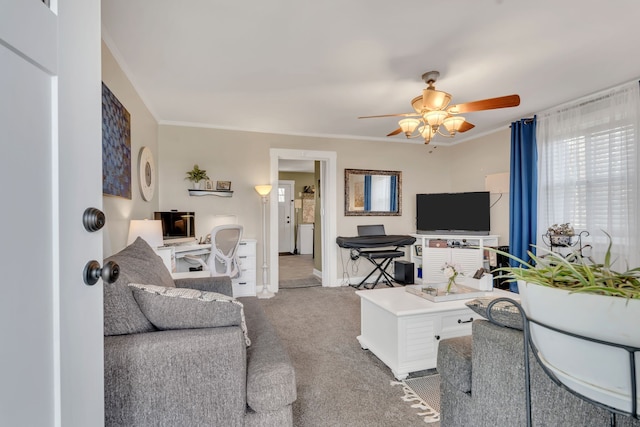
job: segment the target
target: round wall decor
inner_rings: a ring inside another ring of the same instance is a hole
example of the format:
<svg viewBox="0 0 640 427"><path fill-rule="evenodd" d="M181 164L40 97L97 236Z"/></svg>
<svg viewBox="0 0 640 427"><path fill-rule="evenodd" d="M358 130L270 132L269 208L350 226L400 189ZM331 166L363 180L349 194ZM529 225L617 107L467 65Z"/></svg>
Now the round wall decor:
<svg viewBox="0 0 640 427"><path fill-rule="evenodd" d="M155 187L155 166L151 150L147 147L142 147L139 156L139 174L140 188L142 196L145 201L149 201L153 198Z"/></svg>

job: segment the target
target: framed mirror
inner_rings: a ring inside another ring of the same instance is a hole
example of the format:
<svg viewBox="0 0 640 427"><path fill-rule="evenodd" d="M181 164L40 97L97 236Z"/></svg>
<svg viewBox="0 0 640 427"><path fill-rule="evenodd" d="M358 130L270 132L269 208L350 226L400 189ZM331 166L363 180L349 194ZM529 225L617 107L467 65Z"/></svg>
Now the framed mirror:
<svg viewBox="0 0 640 427"><path fill-rule="evenodd" d="M345 216L400 216L401 212L402 198L401 194L402 182L402 173L398 171L364 170L355 169L345 169Z"/></svg>

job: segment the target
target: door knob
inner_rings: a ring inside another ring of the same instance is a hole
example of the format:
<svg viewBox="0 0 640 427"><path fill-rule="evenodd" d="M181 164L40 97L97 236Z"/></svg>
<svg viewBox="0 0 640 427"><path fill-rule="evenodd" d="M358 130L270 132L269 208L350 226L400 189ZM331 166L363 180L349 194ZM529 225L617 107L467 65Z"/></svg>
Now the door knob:
<svg viewBox="0 0 640 427"><path fill-rule="evenodd" d="M92 232L98 231L105 225L106 219L104 213L98 209L89 207L85 210L83 214L83 225L87 231Z"/></svg>
<svg viewBox="0 0 640 427"><path fill-rule="evenodd" d="M90 286L95 284L101 277L105 283L113 283L118 279L120 271L118 264L113 261L107 262L101 269L99 261L93 260L87 263L84 268L83 277L85 284Z"/></svg>

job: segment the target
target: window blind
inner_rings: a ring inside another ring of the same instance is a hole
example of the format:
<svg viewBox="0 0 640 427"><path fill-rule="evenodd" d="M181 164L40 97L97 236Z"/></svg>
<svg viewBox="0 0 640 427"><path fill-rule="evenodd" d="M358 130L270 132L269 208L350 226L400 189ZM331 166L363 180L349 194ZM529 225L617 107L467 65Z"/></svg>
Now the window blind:
<svg viewBox="0 0 640 427"><path fill-rule="evenodd" d="M538 114L537 141L539 160L538 228L543 234L551 224L570 222L577 232L585 230L591 234L585 243L591 244L594 258L601 261L607 246L607 240L603 231L611 235L614 245L612 249L618 263L615 268L626 269L627 262L632 266L640 266L638 214L640 210L640 184L638 172L639 158L640 86L636 81L599 94ZM545 243L540 235L538 245L544 247Z"/></svg>

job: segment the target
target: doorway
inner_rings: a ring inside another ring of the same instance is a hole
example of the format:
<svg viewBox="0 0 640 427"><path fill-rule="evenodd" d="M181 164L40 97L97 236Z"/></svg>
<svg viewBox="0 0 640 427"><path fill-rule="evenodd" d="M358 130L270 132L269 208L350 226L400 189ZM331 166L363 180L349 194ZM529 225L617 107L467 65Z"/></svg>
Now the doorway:
<svg viewBox="0 0 640 427"><path fill-rule="evenodd" d="M321 248L320 244L316 242L320 236L315 236L316 212L315 208L316 200L315 188L317 184L316 161L310 160L296 160L280 159L279 166L278 204L279 208L279 288L294 288L320 285L321 258L315 256L315 248ZM288 206L291 210L291 217L286 216Z"/></svg>
<svg viewBox="0 0 640 427"><path fill-rule="evenodd" d="M336 233L336 169L337 157L335 152L282 149L270 149L271 163L271 182L276 183L279 179L279 169L281 161L294 160L317 161L319 167L318 196L319 206L314 207L318 210L317 220L315 225L321 234L316 238L319 248L315 248L315 255L321 259L319 275L321 276L322 286L340 286L337 282L337 251L335 243ZM280 277L278 258L278 250L279 242L277 238L279 225L278 216L278 202L277 197L271 197L269 201L270 220L269 218L270 249L268 258L270 267L269 283L270 288L277 291Z"/></svg>
<svg viewBox="0 0 640 427"><path fill-rule="evenodd" d="M279 180L277 189L278 207L278 250L280 254L294 254L295 248L294 238L296 225L294 215L294 195L295 181L291 180Z"/></svg>

